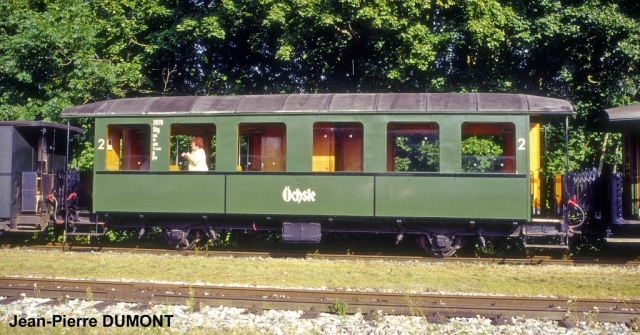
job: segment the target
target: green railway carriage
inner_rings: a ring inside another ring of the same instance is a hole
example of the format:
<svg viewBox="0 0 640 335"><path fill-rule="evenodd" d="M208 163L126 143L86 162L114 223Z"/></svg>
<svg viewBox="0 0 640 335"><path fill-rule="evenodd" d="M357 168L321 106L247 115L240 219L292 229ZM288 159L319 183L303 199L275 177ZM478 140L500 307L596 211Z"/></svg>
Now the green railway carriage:
<svg viewBox="0 0 640 335"><path fill-rule="evenodd" d="M562 220L538 217L542 201L540 189L540 123L553 117L572 115L572 104L562 100L518 94L482 94L406 93L402 94L324 94L137 98L104 101L70 108L63 111L65 117L95 118L95 152L93 210L114 227L135 227L160 226L166 229L167 238L179 248L190 248L201 237L215 238L216 231L232 229L265 229L282 231L282 240L290 242L318 242L323 231L392 233L400 240L406 234L416 235L424 249L438 256L452 255L462 243L464 236L519 235L523 227L545 227L536 230L556 234L562 230ZM187 171L179 155L193 136L203 138L209 171ZM465 146L474 141L476 149L470 150ZM483 145L487 146L486 152L477 149Z"/></svg>

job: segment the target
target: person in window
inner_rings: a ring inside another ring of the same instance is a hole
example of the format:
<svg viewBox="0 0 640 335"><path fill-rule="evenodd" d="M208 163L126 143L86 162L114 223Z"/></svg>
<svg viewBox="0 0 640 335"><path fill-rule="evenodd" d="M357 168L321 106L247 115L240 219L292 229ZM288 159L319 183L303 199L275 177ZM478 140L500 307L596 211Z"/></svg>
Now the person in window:
<svg viewBox="0 0 640 335"><path fill-rule="evenodd" d="M191 147L191 153L182 153L181 156L189 161L188 171L208 171L208 168L206 160L206 155L203 148L203 141L201 137L195 137L190 141Z"/></svg>

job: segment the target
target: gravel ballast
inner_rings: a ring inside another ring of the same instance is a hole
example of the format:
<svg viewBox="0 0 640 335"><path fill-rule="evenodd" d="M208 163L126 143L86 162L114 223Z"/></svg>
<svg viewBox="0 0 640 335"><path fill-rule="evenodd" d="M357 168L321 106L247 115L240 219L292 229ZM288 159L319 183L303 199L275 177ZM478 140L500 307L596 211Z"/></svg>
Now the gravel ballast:
<svg viewBox="0 0 640 335"><path fill-rule="evenodd" d="M518 317L509 319L509 325L492 325L491 320L484 318L450 318L445 324L429 323L425 316L403 316L377 315L367 318L361 314L339 316L334 314L322 313L311 319L301 319L302 311L287 311L267 310L260 314L252 314L241 308L213 307L204 306L195 312L187 306L156 305L149 309L136 310L135 304L123 303L114 303L100 310L93 307L100 302L94 301L72 300L52 304L50 299L24 298L6 305L0 306L0 318L3 334L15 330L8 325L14 322L15 318L41 318L51 320L56 316L64 316L68 319L77 318L96 318L98 327L62 327L59 323L54 329L51 325L30 330L58 333L133 333L143 329L158 334L168 333L249 334L392 334L626 334L631 332L624 324L602 323L594 322L583 316L585 320L572 322L573 326L568 328L555 321L535 320ZM140 316L156 316L163 321L162 327L142 326L144 322L148 323L150 319L138 319L138 325L127 325L117 328L112 318L123 315ZM102 327L105 317L112 322L111 327ZM167 315L171 315L170 326L167 322Z"/></svg>

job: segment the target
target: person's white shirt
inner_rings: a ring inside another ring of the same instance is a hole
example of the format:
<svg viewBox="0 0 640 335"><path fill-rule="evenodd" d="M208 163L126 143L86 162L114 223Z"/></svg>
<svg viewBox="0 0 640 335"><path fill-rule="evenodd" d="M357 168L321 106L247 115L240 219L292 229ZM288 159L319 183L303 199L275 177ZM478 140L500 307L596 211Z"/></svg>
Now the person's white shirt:
<svg viewBox="0 0 640 335"><path fill-rule="evenodd" d="M208 168L206 158L206 154L202 148L198 148L190 153L188 157L189 164L188 169L190 171L208 171Z"/></svg>

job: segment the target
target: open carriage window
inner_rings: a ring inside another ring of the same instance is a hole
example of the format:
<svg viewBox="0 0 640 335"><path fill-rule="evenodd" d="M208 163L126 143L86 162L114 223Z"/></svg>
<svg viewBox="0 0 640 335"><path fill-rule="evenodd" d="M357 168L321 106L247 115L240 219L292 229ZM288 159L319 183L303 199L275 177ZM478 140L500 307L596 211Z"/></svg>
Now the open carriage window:
<svg viewBox="0 0 640 335"><path fill-rule="evenodd" d="M322 172L347 171L359 172L363 171L363 127L361 123L349 122L318 122L313 124L313 146L312 171Z"/></svg>
<svg viewBox="0 0 640 335"><path fill-rule="evenodd" d="M142 165L150 160L150 126L143 124L138 125L109 125L107 128L106 157L106 170L139 170Z"/></svg>
<svg viewBox="0 0 640 335"><path fill-rule="evenodd" d="M462 145L461 149L462 157L462 171L476 173L515 173L515 127L513 123L482 123L466 122L462 124Z"/></svg>
<svg viewBox="0 0 640 335"><path fill-rule="evenodd" d="M216 170L216 127L214 124L200 123L194 124L172 124L171 127L169 151L169 171L188 170L189 162L187 159L182 157L182 153L191 153L192 149L190 144L193 138L198 138L202 139L203 149L207 160L206 165L209 171Z"/></svg>
<svg viewBox="0 0 640 335"><path fill-rule="evenodd" d="M238 145L237 169L243 171L286 171L286 127L284 123L241 123L238 128Z"/></svg>
<svg viewBox="0 0 640 335"><path fill-rule="evenodd" d="M392 122L387 125L387 171L392 172L438 172L440 155L439 144L439 131L438 124L434 123L402 123Z"/></svg>

